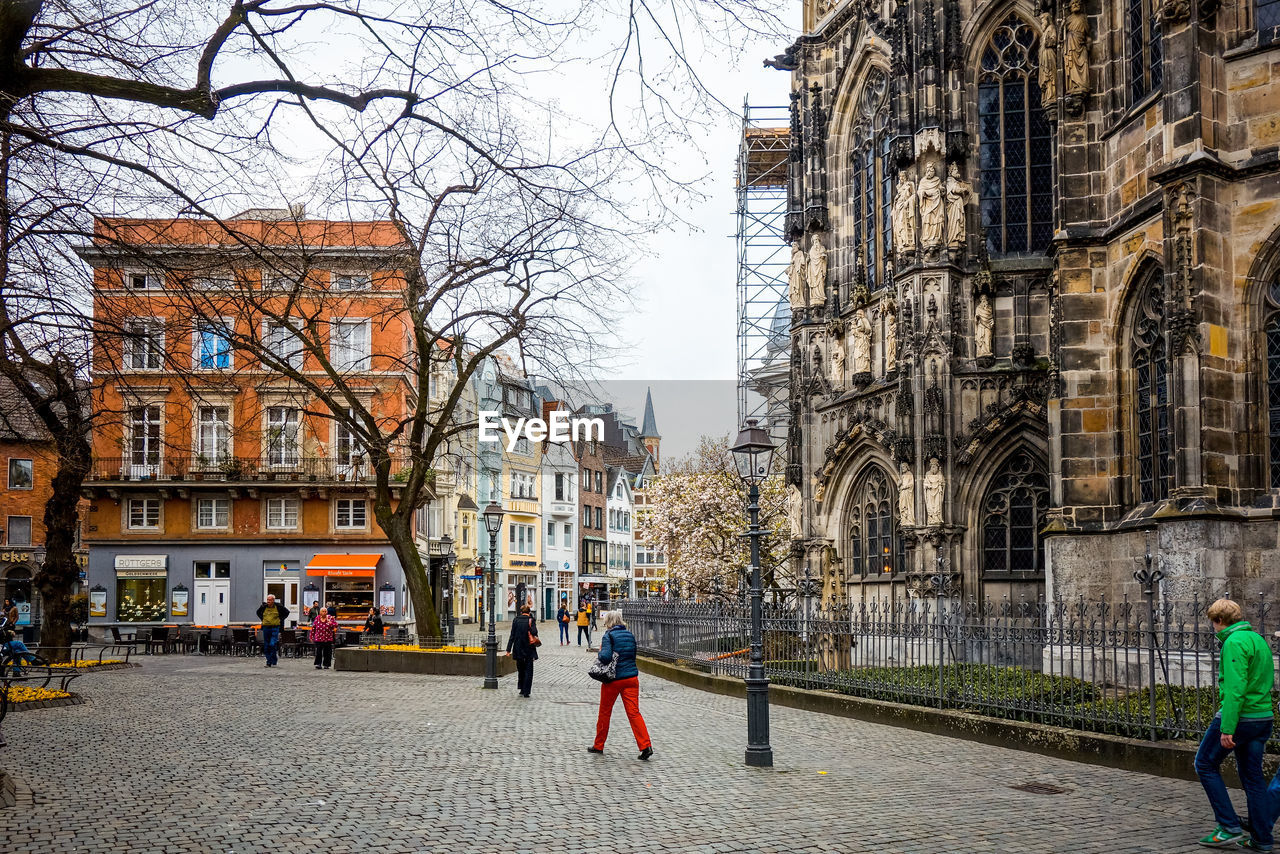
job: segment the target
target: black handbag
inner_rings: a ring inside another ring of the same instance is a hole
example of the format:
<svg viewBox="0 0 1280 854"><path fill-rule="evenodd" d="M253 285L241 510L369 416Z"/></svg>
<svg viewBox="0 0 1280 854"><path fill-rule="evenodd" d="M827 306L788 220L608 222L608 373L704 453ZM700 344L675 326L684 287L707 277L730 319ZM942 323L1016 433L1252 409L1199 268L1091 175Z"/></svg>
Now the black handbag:
<svg viewBox="0 0 1280 854"><path fill-rule="evenodd" d="M605 663L598 660L589 668L588 675L593 679L602 683L608 683L617 680L617 672L618 654L615 652L609 662Z"/></svg>

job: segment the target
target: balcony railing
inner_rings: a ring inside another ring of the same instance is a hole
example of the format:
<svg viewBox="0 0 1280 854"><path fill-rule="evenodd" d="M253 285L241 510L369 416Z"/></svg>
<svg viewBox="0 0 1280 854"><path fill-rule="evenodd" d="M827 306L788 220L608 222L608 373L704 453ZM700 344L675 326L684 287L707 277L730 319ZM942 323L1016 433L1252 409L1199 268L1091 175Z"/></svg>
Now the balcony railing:
<svg viewBox="0 0 1280 854"><path fill-rule="evenodd" d="M220 459L169 457L140 461L136 458L97 458L89 481L144 483L184 481L238 483L295 482L299 483L322 482L375 483L376 473L372 464L344 459L299 456L295 457L261 457L257 458L229 457ZM391 459L391 477L394 482L407 480L412 464L411 458L404 456Z"/></svg>

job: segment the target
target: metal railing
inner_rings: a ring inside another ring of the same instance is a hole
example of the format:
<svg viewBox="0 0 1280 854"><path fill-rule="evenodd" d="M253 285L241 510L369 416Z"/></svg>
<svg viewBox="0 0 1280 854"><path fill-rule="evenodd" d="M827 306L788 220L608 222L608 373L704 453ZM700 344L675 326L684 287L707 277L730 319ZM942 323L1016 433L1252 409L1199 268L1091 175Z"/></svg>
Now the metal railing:
<svg viewBox="0 0 1280 854"><path fill-rule="evenodd" d="M1158 594L1133 601L963 601L947 599L880 600L825 609L802 597L797 604L764 606L763 640L766 671L772 684L831 691L863 697L1152 740L1199 738L1217 711L1218 640L1205 615L1205 600L1165 601ZM750 613L738 599L705 601L630 600L621 604L627 625L635 635L641 654L684 664L716 674L747 676ZM1276 651L1277 640L1269 632L1270 603L1261 597L1242 603L1244 615Z"/></svg>
<svg viewBox="0 0 1280 854"><path fill-rule="evenodd" d="M373 483L377 476L371 462L347 459L316 457L226 457L218 459L177 457L96 458L89 481L117 481L147 483L173 481L240 482L340 482ZM391 458L391 475L394 480L403 478L411 470L412 460L408 455Z"/></svg>

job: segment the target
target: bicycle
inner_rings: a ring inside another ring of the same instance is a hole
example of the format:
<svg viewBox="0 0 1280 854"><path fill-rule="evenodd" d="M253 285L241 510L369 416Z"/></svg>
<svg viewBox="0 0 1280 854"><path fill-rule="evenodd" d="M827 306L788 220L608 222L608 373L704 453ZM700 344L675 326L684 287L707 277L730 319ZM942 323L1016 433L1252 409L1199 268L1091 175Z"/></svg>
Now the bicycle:
<svg viewBox="0 0 1280 854"><path fill-rule="evenodd" d="M47 666L50 661L35 653L15 649L11 640L0 645L0 678L11 675L18 676L22 675L25 667L33 666Z"/></svg>

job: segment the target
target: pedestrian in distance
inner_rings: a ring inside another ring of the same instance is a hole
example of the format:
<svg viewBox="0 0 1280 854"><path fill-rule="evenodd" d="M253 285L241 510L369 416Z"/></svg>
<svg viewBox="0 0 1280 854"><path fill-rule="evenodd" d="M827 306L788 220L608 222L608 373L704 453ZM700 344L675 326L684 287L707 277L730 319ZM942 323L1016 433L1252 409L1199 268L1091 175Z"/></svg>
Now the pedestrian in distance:
<svg viewBox="0 0 1280 854"><path fill-rule="evenodd" d="M1274 678L1274 664L1270 647L1242 616L1240 605L1228 599L1219 599L1210 606L1207 613L1222 648L1219 661L1219 711L1207 729L1195 758L1195 769L1208 797L1218 827L1198 842L1207 847L1236 847L1256 851L1271 851L1273 844L1272 826L1275 820L1269 800L1263 765L1264 750L1273 728L1271 694ZM1246 835L1221 776L1220 765L1231 752L1235 754L1237 770L1246 795L1252 838Z"/></svg>
<svg viewBox="0 0 1280 854"><path fill-rule="evenodd" d="M19 616L19 612L16 603L11 599L4 599L4 609L3 618L8 624L11 629L16 629Z"/></svg>
<svg viewBox="0 0 1280 854"><path fill-rule="evenodd" d="M533 663L538 657L537 649L538 639L536 624L531 615L530 605L525 604L520 607L520 614L513 620L505 655L516 659L518 678L517 684L520 695L526 698L530 697L533 673Z"/></svg>
<svg viewBox="0 0 1280 854"><path fill-rule="evenodd" d="M588 648L590 648L591 642L591 632L589 620L589 614L584 604L580 603L577 615L576 625L578 629L577 640L577 645L581 646L584 634L585 634Z"/></svg>
<svg viewBox="0 0 1280 854"><path fill-rule="evenodd" d="M311 606L307 613L309 623L314 621L320 613L321 607L319 600L316 600Z"/></svg>
<svg viewBox="0 0 1280 854"><path fill-rule="evenodd" d="M0 616L0 658L9 657L12 661L12 673L6 675L4 666L0 666L0 676L8 675L21 676L25 672L20 668L24 662L29 666L37 662L36 657L26 646L22 639L17 636L17 607L10 608L11 602L6 599L4 612Z"/></svg>
<svg viewBox="0 0 1280 854"><path fill-rule="evenodd" d="M314 664L316 669L331 669L337 626L337 620L328 612L327 608L321 608L313 623L310 637L315 650Z"/></svg>
<svg viewBox="0 0 1280 854"><path fill-rule="evenodd" d="M560 606L557 612L557 620L559 628L559 633L560 645L568 645L569 641L569 626L570 618L566 600L561 600Z"/></svg>
<svg viewBox="0 0 1280 854"><path fill-rule="evenodd" d="M639 707L638 667L636 661L636 639L623 622L621 611L608 611L604 616L605 630L597 657L600 663L608 664L617 653L616 677L613 681L601 683L600 703L595 740L588 752L601 755L609 732L613 707L620 696L640 753L637 758L646 762L653 753L650 737Z"/></svg>
<svg viewBox="0 0 1280 854"><path fill-rule="evenodd" d="M587 605L587 611L589 616L591 629L594 631L598 629L598 611L593 601L588 600Z"/></svg>
<svg viewBox="0 0 1280 854"><path fill-rule="evenodd" d="M264 603L257 609L256 614L261 623L263 646L266 662L266 667L272 667L278 665L278 653L280 632L290 612L288 608L276 601L273 594L268 594Z"/></svg>
<svg viewBox="0 0 1280 854"><path fill-rule="evenodd" d="M366 634L373 635L380 638L383 634L384 628L383 620L378 612L377 608L371 608L366 621L364 630Z"/></svg>

